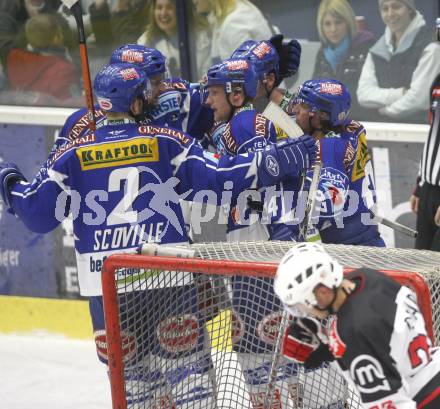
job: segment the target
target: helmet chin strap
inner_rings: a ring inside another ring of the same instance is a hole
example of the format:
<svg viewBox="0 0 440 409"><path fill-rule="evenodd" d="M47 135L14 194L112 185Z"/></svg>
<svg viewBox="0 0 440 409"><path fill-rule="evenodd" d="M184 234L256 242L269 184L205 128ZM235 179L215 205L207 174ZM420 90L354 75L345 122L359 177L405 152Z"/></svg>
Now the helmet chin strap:
<svg viewBox="0 0 440 409"><path fill-rule="evenodd" d="M321 128L317 128L312 125L312 121L314 116L316 113L314 112L310 112L309 115L308 121L309 123L310 135L313 135L315 131L321 131Z"/></svg>
<svg viewBox="0 0 440 409"><path fill-rule="evenodd" d="M270 96L274 88L273 86L272 90L269 90L268 87L267 82L263 82L264 86L264 88L267 100L268 99L270 99Z"/></svg>
<svg viewBox="0 0 440 409"><path fill-rule="evenodd" d="M138 114L134 114L131 108L130 109L129 113L134 119L135 117L136 122L139 122L143 120L148 113L150 108L150 105L143 99L141 99L142 103L142 107L139 113Z"/></svg>
<svg viewBox="0 0 440 409"><path fill-rule="evenodd" d="M227 122L230 122L232 118L234 115L234 113L236 109L240 108L241 107L236 107L230 102L229 95L230 95L229 93L227 100L229 105L231 109L231 111L228 118Z"/></svg>
<svg viewBox="0 0 440 409"><path fill-rule="evenodd" d="M233 91L229 93L228 93L226 98L229 105L231 109L231 112L228 118L227 122L230 122L236 110L241 108L246 105L246 98L244 98L243 104L239 106L236 106L232 104L229 97L231 96L234 91Z"/></svg>

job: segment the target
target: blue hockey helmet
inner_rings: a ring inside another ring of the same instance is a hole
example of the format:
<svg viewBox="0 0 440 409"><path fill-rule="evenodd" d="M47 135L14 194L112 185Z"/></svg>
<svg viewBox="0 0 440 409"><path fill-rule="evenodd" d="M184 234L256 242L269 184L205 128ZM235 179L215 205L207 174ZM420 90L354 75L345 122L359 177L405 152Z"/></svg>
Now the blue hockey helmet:
<svg viewBox="0 0 440 409"><path fill-rule="evenodd" d="M230 94L237 85L243 88L246 95L251 98L255 98L257 93L258 77L252 62L246 59L232 59L227 59L220 63L214 65L208 70L207 77L207 81L205 85L208 88L214 85L220 85L224 86L226 94Z"/></svg>
<svg viewBox="0 0 440 409"><path fill-rule="evenodd" d="M279 77L279 56L274 46L269 41L262 41L246 40L232 53L231 58L249 59L254 65L254 67L260 79L264 79L267 74L273 71L277 80Z"/></svg>
<svg viewBox="0 0 440 409"><path fill-rule="evenodd" d="M110 60L110 64L117 63L129 63L137 65L143 70L149 78L156 75L166 73L167 70L166 57L161 52L154 48L150 48L142 45L134 44L127 44L117 48L112 54Z"/></svg>
<svg viewBox="0 0 440 409"><path fill-rule="evenodd" d="M122 64L110 64L103 67L96 76L94 82L94 91L99 105L103 110L111 112L129 112L131 104L137 97L142 97L145 101L145 95L147 91L148 83L147 77L143 70L138 66L131 64Z"/></svg>
<svg viewBox="0 0 440 409"><path fill-rule="evenodd" d="M314 113L319 111L328 114L328 120L332 126L344 125L348 123L348 117L351 104L351 97L346 86L341 82L334 79L323 78L305 81L300 87L296 99L296 103L306 103Z"/></svg>

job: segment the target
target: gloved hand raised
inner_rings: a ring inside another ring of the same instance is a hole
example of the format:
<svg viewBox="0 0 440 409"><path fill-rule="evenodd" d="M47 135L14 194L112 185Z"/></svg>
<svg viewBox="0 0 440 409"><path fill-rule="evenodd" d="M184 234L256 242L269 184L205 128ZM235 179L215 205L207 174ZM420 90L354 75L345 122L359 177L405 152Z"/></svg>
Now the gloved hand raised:
<svg viewBox="0 0 440 409"><path fill-rule="evenodd" d="M280 75L282 79L295 75L297 72L300 64L301 54L301 46L298 41L294 39L290 40L283 40L284 36L281 34L276 34L270 38L270 42L276 49L280 59L279 63Z"/></svg>
<svg viewBox="0 0 440 409"><path fill-rule="evenodd" d="M310 135L304 135L296 139L289 139L284 142L267 146L264 151L257 152L258 157L258 175L261 186L270 186L288 177L295 178L299 177L303 171L309 169L315 162L317 154L317 146L315 141Z"/></svg>
<svg viewBox="0 0 440 409"><path fill-rule="evenodd" d="M10 189L13 183L22 180L26 180L26 179L18 168L16 164L12 163L0 163L0 192L2 199L6 206L6 210L11 214L15 214L11 206L10 197Z"/></svg>

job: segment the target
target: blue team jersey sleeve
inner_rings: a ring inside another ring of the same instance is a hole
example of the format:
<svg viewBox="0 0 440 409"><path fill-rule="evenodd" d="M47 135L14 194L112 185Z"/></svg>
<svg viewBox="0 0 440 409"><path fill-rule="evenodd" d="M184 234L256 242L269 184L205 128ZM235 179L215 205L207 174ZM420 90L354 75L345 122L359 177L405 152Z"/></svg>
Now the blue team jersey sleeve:
<svg viewBox="0 0 440 409"><path fill-rule="evenodd" d="M87 136L78 138L74 141L60 145L59 147L51 152L49 157L36 176L30 183L19 182L14 185L11 191L12 205L16 214L23 222L29 230L39 233L46 233L56 228L69 213L71 200L71 191L72 175L79 172L72 169L72 163L75 162L74 153L72 147L83 142L94 139L94 135L90 134Z"/></svg>
<svg viewBox="0 0 440 409"><path fill-rule="evenodd" d="M341 134L330 133L320 140L320 145L322 161L322 167L317 195L317 207L319 207L319 221L314 218L313 222L320 230L322 241L328 243L357 243L362 234L366 234L367 239L378 229L372 223L372 209L376 202L375 189L371 161L366 141L366 134L363 126L353 121ZM307 190L311 179L311 172L309 171L306 186Z"/></svg>
<svg viewBox="0 0 440 409"><path fill-rule="evenodd" d="M174 167L174 175L179 182L176 188L177 192L182 195L182 199L196 201L204 201L209 200L214 204L219 205L221 201L224 191L230 191L233 198L237 197L241 191L248 189L254 189L258 186L257 164L257 158L253 153L235 156L220 156L203 150L196 141L182 133L182 137L177 145L171 146L172 151L171 155L173 158L171 162Z"/></svg>
<svg viewBox="0 0 440 409"><path fill-rule="evenodd" d="M82 136L90 132L89 125L88 112L86 108L81 108L70 115L65 122L58 136L57 140L61 141L57 144L60 145L64 142L70 141ZM94 108L95 122L98 127L104 120L106 118L104 113L97 104Z"/></svg>
<svg viewBox="0 0 440 409"><path fill-rule="evenodd" d="M214 124L214 117L212 109L206 105L203 104L200 89L200 84L196 83L194 84L190 84L190 100L188 117L186 129L187 133L191 135L194 138L198 140L202 147L206 149L210 144L210 140L208 136L209 131L211 130Z"/></svg>
<svg viewBox="0 0 440 409"><path fill-rule="evenodd" d="M243 109L235 114L231 120L226 126L221 136L221 144L224 148L225 152L230 155L235 155L245 153L251 151L256 151L264 149L270 143L276 143L277 139L276 130L272 122L257 112L253 109Z"/></svg>

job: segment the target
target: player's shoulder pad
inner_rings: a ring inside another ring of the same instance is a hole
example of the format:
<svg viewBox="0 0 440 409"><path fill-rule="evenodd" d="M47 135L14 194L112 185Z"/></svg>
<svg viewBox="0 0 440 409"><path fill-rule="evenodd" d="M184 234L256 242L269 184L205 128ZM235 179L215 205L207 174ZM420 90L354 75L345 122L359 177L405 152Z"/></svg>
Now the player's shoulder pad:
<svg viewBox="0 0 440 409"><path fill-rule="evenodd" d="M153 137L163 137L170 138L174 140L180 144L185 147L189 147L194 141L192 137L185 133L176 129L172 128L164 127L149 125L142 125L138 127L138 132L142 135Z"/></svg>
<svg viewBox="0 0 440 409"><path fill-rule="evenodd" d="M89 125L88 112L86 108L81 108L70 115L66 121L61 132L61 136L69 140L73 140L85 134L89 129ZM95 109L94 113L95 115L95 122L98 123L106 117L103 111L99 109Z"/></svg>
<svg viewBox="0 0 440 409"><path fill-rule="evenodd" d="M346 127L344 132L342 136L345 137L351 137L355 136L356 137L363 133L366 134L366 132L364 126L360 123L356 121L352 120Z"/></svg>
<svg viewBox="0 0 440 409"><path fill-rule="evenodd" d="M258 136L265 137L269 134L271 123L272 122L261 114L256 112L256 111L252 109L250 110L242 110L236 113L232 118L230 122L231 130L233 134L238 136L245 135L239 139L243 140L244 138Z"/></svg>
<svg viewBox="0 0 440 409"><path fill-rule="evenodd" d="M88 134L80 136L73 140L68 141L57 148L51 157L48 161L47 166L49 167L55 162L62 156L66 153L79 146L86 144L95 142L96 138L95 133L88 133Z"/></svg>

